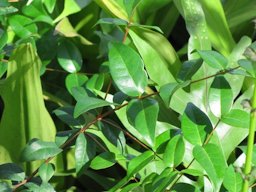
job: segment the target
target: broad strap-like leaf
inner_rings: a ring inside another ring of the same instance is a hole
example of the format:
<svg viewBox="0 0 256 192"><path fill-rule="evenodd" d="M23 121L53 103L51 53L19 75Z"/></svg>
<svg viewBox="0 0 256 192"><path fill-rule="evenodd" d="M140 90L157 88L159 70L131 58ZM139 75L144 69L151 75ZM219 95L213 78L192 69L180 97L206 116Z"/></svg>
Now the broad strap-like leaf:
<svg viewBox="0 0 256 192"><path fill-rule="evenodd" d="M213 129L210 121L206 114L193 104L192 103L188 103L183 115L182 114L181 127L182 131L185 139L194 145L202 145L204 142L207 136L212 130Z"/></svg>
<svg viewBox="0 0 256 192"><path fill-rule="evenodd" d="M147 77L146 73L144 69L144 64L138 53L128 46L121 43L113 43L109 45L109 66L111 75L115 83L120 90L124 93L130 96L137 96L141 95L144 91L146 86L147 86Z"/></svg>
<svg viewBox="0 0 256 192"><path fill-rule="evenodd" d="M158 117L159 107L157 101L153 99L148 99L138 100L136 99L129 102L127 109L127 116L130 123L132 125L136 128L139 133L143 136L150 146L154 146L155 140L155 130L157 118Z"/></svg>
<svg viewBox="0 0 256 192"><path fill-rule="evenodd" d="M209 93L209 98L208 96L210 109L212 112L216 117L220 117L226 114L230 111L233 101L233 93L229 83L228 82L225 78L224 76L216 76L213 81L210 88Z"/></svg>

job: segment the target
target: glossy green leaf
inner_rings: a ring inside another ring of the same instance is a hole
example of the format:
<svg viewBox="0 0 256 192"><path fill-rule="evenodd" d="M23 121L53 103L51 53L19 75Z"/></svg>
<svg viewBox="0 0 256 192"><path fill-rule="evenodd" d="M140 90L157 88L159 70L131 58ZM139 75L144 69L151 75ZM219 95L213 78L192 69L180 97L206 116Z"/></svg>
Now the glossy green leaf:
<svg viewBox="0 0 256 192"><path fill-rule="evenodd" d="M202 64L202 60L198 59L194 59L194 60L185 61L182 65L180 70L177 76L178 80L180 81L184 81L191 80L192 77L197 71L201 66Z"/></svg>
<svg viewBox="0 0 256 192"><path fill-rule="evenodd" d="M120 90L124 93L130 96L137 96L141 95L144 91L146 86L147 86L147 76L145 71L143 62L138 53L131 48L123 44L119 43L113 43L109 45L109 66L111 75L115 83Z"/></svg>
<svg viewBox="0 0 256 192"><path fill-rule="evenodd" d="M215 51L198 51L198 52L200 56L204 61L207 64L213 68L215 68L221 70L225 69L228 63L228 61L224 56L219 53Z"/></svg>
<svg viewBox="0 0 256 192"><path fill-rule="evenodd" d="M63 18L67 16L78 12L88 5L89 4L91 3L91 0L82 0L84 1L78 0L65 0L64 7L64 8L61 14L59 15L58 16L54 21L56 23L62 19Z"/></svg>
<svg viewBox="0 0 256 192"><path fill-rule="evenodd" d="M96 146L94 142L90 139L86 138L84 134L80 134L77 138L76 140L75 149L75 155L76 167L76 171L78 174L82 172L83 170L89 166L88 162L95 156L96 150Z"/></svg>
<svg viewBox="0 0 256 192"><path fill-rule="evenodd" d="M249 128L250 116L251 115L247 112L239 109L232 109L230 112L223 116L222 115L221 121L229 125L236 127L245 128Z"/></svg>
<svg viewBox="0 0 256 192"><path fill-rule="evenodd" d="M127 177L131 177L135 174L150 162L154 157L154 153L151 151L147 151L138 156L134 158L129 162L127 172Z"/></svg>
<svg viewBox="0 0 256 192"><path fill-rule="evenodd" d="M61 120L71 127L72 128L82 128L84 123L84 120L81 118L74 118L73 113L74 113L74 109L73 107L65 106L66 107L61 107L53 111L56 116Z"/></svg>
<svg viewBox="0 0 256 192"><path fill-rule="evenodd" d="M182 161L184 156L185 150L185 145L183 139L180 135L177 135L170 140L167 145L163 156L163 160L166 166L171 167L175 167L179 165Z"/></svg>
<svg viewBox="0 0 256 192"><path fill-rule="evenodd" d="M82 63L82 58L81 54L79 50L72 42L68 41L64 41L58 46L57 57L58 61L62 68L68 72L72 73L77 72L81 69Z"/></svg>
<svg viewBox="0 0 256 192"><path fill-rule="evenodd" d="M70 74L67 76L66 77L65 82L67 89L68 90L71 95L72 93L72 88L77 87L81 87L88 79L88 77L86 75L74 73L75 74Z"/></svg>
<svg viewBox="0 0 256 192"><path fill-rule="evenodd" d="M90 110L95 109L97 108L111 105L112 104L104 100L96 98L90 97L84 97L84 98L78 101L75 107L74 112L74 117L76 118L82 114Z"/></svg>
<svg viewBox="0 0 256 192"><path fill-rule="evenodd" d="M61 152L62 150L53 142L48 142L42 141L38 139L32 139L25 147L22 152L21 155L21 160L24 161L30 161L47 159L47 158L55 156Z"/></svg>
<svg viewBox="0 0 256 192"><path fill-rule="evenodd" d="M227 170L225 174L223 184L226 189L230 192L240 192L242 188L243 179L242 178L241 174L235 171L233 166L231 165L230 165Z"/></svg>
<svg viewBox="0 0 256 192"><path fill-rule="evenodd" d="M97 90L101 90L104 84L104 74L94 74L86 83L86 88L87 88L92 91Z"/></svg>
<svg viewBox="0 0 256 192"><path fill-rule="evenodd" d="M33 24L31 19L22 15L14 15L8 18L8 20L10 25L12 29L15 33L15 34L21 38L25 38L35 34L37 33L37 27L34 23Z"/></svg>
<svg viewBox="0 0 256 192"><path fill-rule="evenodd" d="M0 78L6 73L8 66L6 63L2 62L0 62Z"/></svg>
<svg viewBox="0 0 256 192"><path fill-rule="evenodd" d="M233 93L229 83L225 78L224 76L216 76L213 81L209 90L209 97L208 95L210 109L212 112L216 117L220 117L226 114L230 111L233 101Z"/></svg>
<svg viewBox="0 0 256 192"><path fill-rule="evenodd" d="M93 159L92 160L90 164L90 168L95 169L93 170L98 170L107 168L113 166L116 162L115 158L115 154L111 152L104 152L97 156Z"/></svg>
<svg viewBox="0 0 256 192"><path fill-rule="evenodd" d="M213 129L210 121L206 114L193 104L192 103L188 103L183 115L182 114L181 127L182 131L185 139L194 145L202 145L204 142L207 136L212 130Z"/></svg>
<svg viewBox="0 0 256 192"><path fill-rule="evenodd" d="M193 155L198 163L203 167L207 174L210 179L214 185L216 191L219 191L227 166L225 158L221 150L217 145L213 144L208 144L203 147L196 145L193 150Z"/></svg>
<svg viewBox="0 0 256 192"><path fill-rule="evenodd" d="M0 125L0 163L12 162L19 163L20 161L20 153L30 139L37 138L46 141L53 141L56 131L54 123L45 107L42 90L40 76L40 69L41 63L34 47L29 43L18 45L15 49L14 49L10 58L9 59L7 76L2 89L1 87L1 96L4 102L4 110ZM38 168L38 163L28 164L26 165L28 173L34 169Z"/></svg>
<svg viewBox="0 0 256 192"><path fill-rule="evenodd" d="M130 124L134 126L137 130L151 146L154 146L155 140L155 132L157 117L158 117L159 107L157 101L153 99L145 99L141 100L133 100L128 104L127 111L127 116L130 123Z"/></svg>
<svg viewBox="0 0 256 192"><path fill-rule="evenodd" d="M242 59L238 61L238 63L242 68L246 70L247 73L251 75L251 76L255 78L256 76L256 67L255 63L254 63L251 61L244 59Z"/></svg>
<svg viewBox="0 0 256 192"><path fill-rule="evenodd" d="M27 16L35 18L39 16L43 15L47 16L47 14L43 7L42 1L38 0L33 0L33 2L28 6L24 6L22 9L23 14L27 15Z"/></svg>
<svg viewBox="0 0 256 192"><path fill-rule="evenodd" d="M25 172L17 165L13 163L7 163L5 164L1 164L0 167L0 179L6 180L19 181L23 181L25 178Z"/></svg>
<svg viewBox="0 0 256 192"><path fill-rule="evenodd" d="M39 175L42 180L43 183L46 183L51 179L54 174L54 165L50 163L45 163L41 165L38 172Z"/></svg>

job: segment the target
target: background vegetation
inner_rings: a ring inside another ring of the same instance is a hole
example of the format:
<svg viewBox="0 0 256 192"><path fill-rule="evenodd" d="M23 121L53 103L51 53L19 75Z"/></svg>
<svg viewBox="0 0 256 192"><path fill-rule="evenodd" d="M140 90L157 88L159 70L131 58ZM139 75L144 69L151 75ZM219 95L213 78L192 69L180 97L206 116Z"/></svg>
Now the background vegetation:
<svg viewBox="0 0 256 192"><path fill-rule="evenodd" d="M256 68L255 20L256 14L256 0L82 0L8 0L0 0L0 91L2 111L0 115L0 191L155 191L210 191L220 191L239 192L254 191L255 181L256 149L254 143L256 96L255 86Z"/></svg>

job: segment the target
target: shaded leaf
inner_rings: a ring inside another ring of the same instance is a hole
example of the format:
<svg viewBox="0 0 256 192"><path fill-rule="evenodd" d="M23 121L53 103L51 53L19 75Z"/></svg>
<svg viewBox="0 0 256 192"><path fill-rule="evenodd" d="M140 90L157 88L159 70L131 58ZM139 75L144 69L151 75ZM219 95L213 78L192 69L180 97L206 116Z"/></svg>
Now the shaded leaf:
<svg viewBox="0 0 256 192"><path fill-rule="evenodd" d="M119 43L113 43L109 45L109 66L111 75L115 83L120 90L124 93L130 96L137 96L141 95L144 91L146 86L147 86L147 76L145 71L143 62L138 53L131 48L123 44Z"/></svg>
<svg viewBox="0 0 256 192"><path fill-rule="evenodd" d="M192 77L197 71L201 66L202 64L202 60L200 59L195 59L193 60L185 61L182 65L180 70L177 76L178 80L183 81L191 80Z"/></svg>
<svg viewBox="0 0 256 192"><path fill-rule="evenodd" d="M150 99L146 98L148 99L138 100L133 100L128 104L127 109L127 116L129 121L140 133L151 146L154 146L155 140L155 130L157 118L158 117L159 107L157 101L153 99Z"/></svg>
<svg viewBox="0 0 256 192"><path fill-rule="evenodd" d="M80 134L77 138L76 140L75 149L76 170L76 171L79 175L83 170L89 166L88 162L95 156L96 150L96 146L94 142L86 137L85 136L84 134Z"/></svg>
<svg viewBox="0 0 256 192"><path fill-rule="evenodd" d="M128 23L128 21L122 19L116 18L102 18L100 19L99 19L95 25L104 24L111 24L119 26L126 26Z"/></svg>
<svg viewBox="0 0 256 192"><path fill-rule="evenodd" d="M70 94L72 94L72 89L75 87L81 87L88 79L88 77L86 75L74 73L75 74L71 74L67 75L65 81L66 87Z"/></svg>
<svg viewBox="0 0 256 192"><path fill-rule="evenodd" d="M192 103L188 103L188 104L183 115L182 114L181 127L182 131L185 139L194 145L202 145L204 142L206 138L207 134L209 134L212 130L213 129L210 121L206 114L203 112L193 104Z"/></svg>
<svg viewBox="0 0 256 192"><path fill-rule="evenodd" d="M115 154L111 152L104 152L97 156L93 159L92 160L90 164L90 167L95 170L98 170L107 168L113 166L116 162L115 158Z"/></svg>
<svg viewBox="0 0 256 192"><path fill-rule="evenodd" d="M246 72L252 76L252 77L256 78L256 67L255 63L252 62L252 61L244 59L242 59L238 61L238 63L242 68L246 70Z"/></svg>
<svg viewBox="0 0 256 192"><path fill-rule="evenodd" d="M17 165L13 163L8 163L4 164L1 164L0 167L0 179L6 180L19 181L23 181L25 178L25 174L23 170Z"/></svg>
<svg viewBox="0 0 256 192"><path fill-rule="evenodd" d="M7 182L1 181L0 182L0 192L12 192L13 191L9 184Z"/></svg>
<svg viewBox="0 0 256 192"><path fill-rule="evenodd" d="M46 159L50 157L55 156L61 152L62 150L53 142L48 142L42 141L38 139L32 139L25 147L22 152L21 155L21 160L24 161L30 161Z"/></svg>

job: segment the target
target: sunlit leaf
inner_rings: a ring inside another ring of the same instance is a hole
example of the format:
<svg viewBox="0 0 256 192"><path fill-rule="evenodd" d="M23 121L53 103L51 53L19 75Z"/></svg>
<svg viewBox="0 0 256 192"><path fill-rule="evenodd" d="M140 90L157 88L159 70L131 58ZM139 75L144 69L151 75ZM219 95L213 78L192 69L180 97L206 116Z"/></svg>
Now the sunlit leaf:
<svg viewBox="0 0 256 192"><path fill-rule="evenodd" d="M43 183L47 183L52 177L54 174L54 165L50 163L45 163L41 165L39 169L38 173L43 182Z"/></svg>
<svg viewBox="0 0 256 192"><path fill-rule="evenodd" d="M235 127L248 128L249 128L250 116L248 112L238 109L232 109L230 112L223 116L222 115L221 121L227 124Z"/></svg>
<svg viewBox="0 0 256 192"><path fill-rule="evenodd" d="M230 165L227 170L225 174L223 184L226 189L230 192L240 192L242 188L243 179L242 178L241 174L237 172L235 172L234 167L231 165Z"/></svg>
<svg viewBox="0 0 256 192"><path fill-rule="evenodd" d="M224 76L219 76L215 77L211 85L209 92L209 98L208 96L209 101L209 105L212 112L216 117L220 117L226 114L230 111L233 101L233 93L229 83L225 78Z"/></svg>
<svg viewBox="0 0 256 192"><path fill-rule="evenodd" d="M219 53L215 51L198 51L198 52L200 56L204 61L207 64L213 68L219 69L220 70L225 69L228 63L228 61L224 56Z"/></svg>
<svg viewBox="0 0 256 192"><path fill-rule="evenodd" d="M122 92L130 96L137 96L141 95L144 91L146 86L147 86L147 77L146 73L144 69L144 65L142 60L136 51L129 47L120 43L113 43L109 45L110 52L109 50L109 66L111 75L115 83Z"/></svg>
<svg viewBox="0 0 256 192"><path fill-rule="evenodd" d="M81 54L79 50L72 42L68 41L63 41L59 46L58 48L57 57L59 63L63 69L71 73L77 72L81 69L82 63L82 58Z"/></svg>
<svg viewBox="0 0 256 192"><path fill-rule="evenodd" d="M74 87L81 87L88 79L88 77L82 74L78 74L74 73L75 74L70 74L66 77L65 82L67 89L69 92L70 93L72 94L72 92L71 92Z"/></svg>
<svg viewBox="0 0 256 192"><path fill-rule="evenodd" d="M205 140L207 135L212 131L212 126L210 121L206 114L203 112L193 104L189 103L186 108L184 114L182 115L181 126L182 131L185 139L194 145L201 145L203 144Z"/></svg>
<svg viewBox="0 0 256 192"><path fill-rule="evenodd" d="M93 159L92 160L90 164L90 167L95 170L98 170L107 168L113 166L116 162L115 158L115 154L110 152L104 152L97 156Z"/></svg>

